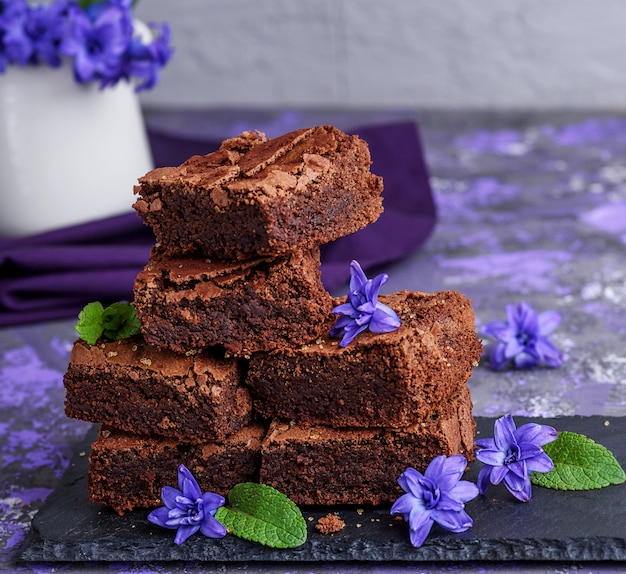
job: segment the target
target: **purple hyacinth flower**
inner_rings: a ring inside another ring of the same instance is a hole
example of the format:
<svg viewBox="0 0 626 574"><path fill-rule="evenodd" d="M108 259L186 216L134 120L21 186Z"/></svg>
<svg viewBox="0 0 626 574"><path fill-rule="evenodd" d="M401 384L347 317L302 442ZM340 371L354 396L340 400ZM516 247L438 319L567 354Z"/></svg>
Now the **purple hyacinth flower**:
<svg viewBox="0 0 626 574"><path fill-rule="evenodd" d="M347 302L335 307L332 312L339 316L330 332L331 337L343 336L339 346L344 347L351 343L358 334L367 329L375 333L384 333L396 330L402 323L394 310L378 301L378 295L381 287L388 279L387 274L380 274L370 281L366 276L357 261L352 261L350 267L351 276L350 283L350 291L347 297Z"/></svg>
<svg viewBox="0 0 626 574"><path fill-rule="evenodd" d="M62 52L74 59L74 74L77 82L84 83L96 80L105 82L109 85L115 83L120 76L122 58L130 40L128 33L128 16L123 10L116 6L108 5L105 9L98 12L96 17L92 20L87 13L79 9L72 10L70 14L70 23L67 34L61 46Z"/></svg>
<svg viewBox="0 0 626 574"><path fill-rule="evenodd" d="M61 54L59 49L64 35L67 24L66 20L69 7L69 2L59 0L47 5L37 5L30 8L29 15L25 25L25 30L32 44L31 63L36 64L42 62L52 67L59 67L62 62Z"/></svg>
<svg viewBox="0 0 626 574"><path fill-rule="evenodd" d="M532 423L525 424L517 428L510 413L494 421L494 438L480 439L476 441L476 458L484 464L479 473L477 483L481 494L485 493L490 484L496 485L503 481L506 487L513 496L524 502L530 501L532 494L530 476L532 472L549 472L554 466L552 461L541 447L555 440L558 435L557 431L551 426Z"/></svg>
<svg viewBox="0 0 626 574"><path fill-rule="evenodd" d="M0 26L10 22L23 19L27 12L28 6L26 0L0 0Z"/></svg>
<svg viewBox="0 0 626 574"><path fill-rule="evenodd" d="M423 475L413 468L409 468L398 478L398 483L405 492L391 507L390 514L402 514L409 525L412 546L421 547L435 522L447 530L454 532L464 532L473 525L473 521L464 509L464 503L474 499L479 493L476 485L472 482L460 480L467 466L467 459L461 454L448 457L441 455L432 460Z"/></svg>
<svg viewBox="0 0 626 574"><path fill-rule="evenodd" d="M129 45L125 55L124 70L124 77L129 78L133 77L139 80L134 91L139 92L153 88L158 82L161 68L165 66L171 57L173 50L169 44L170 38L170 27L165 25L150 24L155 39L150 44L144 44L140 38L134 38Z"/></svg>
<svg viewBox="0 0 626 574"><path fill-rule="evenodd" d="M504 369L511 364L517 369L534 368L541 364L555 368L560 366L563 362L563 354L546 338L554 331L561 321L561 315L555 311L548 311L537 314L535 310L525 302L514 305L506 305L507 321L493 321L484 326L482 333L497 340L490 353L490 367L494 370L499 371Z"/></svg>
<svg viewBox="0 0 626 574"><path fill-rule="evenodd" d="M23 0L12 2L0 0L0 73L4 73L6 66L12 64L25 65L33 52L33 46L31 40L27 34L25 28L27 20L28 9L26 4Z"/></svg>
<svg viewBox="0 0 626 574"><path fill-rule="evenodd" d="M215 493L208 492L203 494L196 480L187 468L181 464L178 469L178 489L168 486L162 488L162 501L166 505L151 512L147 517L150 522L162 527L177 530L174 541L178 546L199 530L205 536L212 538L223 538L226 534L226 529L215 517L216 510L225 503L225 498Z"/></svg>

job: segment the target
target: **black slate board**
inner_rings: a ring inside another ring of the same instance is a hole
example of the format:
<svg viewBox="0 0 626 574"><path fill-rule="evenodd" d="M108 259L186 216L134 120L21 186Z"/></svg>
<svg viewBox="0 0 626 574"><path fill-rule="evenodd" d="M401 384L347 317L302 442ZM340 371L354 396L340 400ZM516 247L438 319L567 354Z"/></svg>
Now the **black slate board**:
<svg viewBox="0 0 626 574"><path fill-rule="evenodd" d="M626 484L585 492L563 492L534 487L532 502L519 503L500 485L467 504L466 508L475 525L466 533L454 534L435 527L424 545L417 550L409 544L407 523L391 518L388 508L363 509L351 508L333 508L346 522L344 530L332 535L321 535L313 525L331 509L302 509L309 526L308 540L300 549L274 550L230 536L215 541L197 534L179 547L173 543L174 532L154 526L145 520L147 511L135 511L122 517L88 501L86 485L89 446L95 435L95 428L86 436L82 451L77 453L59 488L52 493L33 520L31 532L21 552L21 561L278 561L282 562L341 561L493 561L497 560L588 561L626 560ZM611 450L622 466L626 468L626 419L594 416L534 420L560 429L582 433ZM478 436L493 437L493 419L477 418ZM481 464L472 463L465 479L475 480ZM530 420L516 416L518 426Z"/></svg>

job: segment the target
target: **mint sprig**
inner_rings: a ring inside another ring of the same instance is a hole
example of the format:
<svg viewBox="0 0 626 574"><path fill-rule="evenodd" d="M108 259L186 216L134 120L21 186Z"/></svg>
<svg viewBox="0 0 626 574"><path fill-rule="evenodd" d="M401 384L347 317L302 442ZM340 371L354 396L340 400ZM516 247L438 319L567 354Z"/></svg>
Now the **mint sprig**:
<svg viewBox="0 0 626 574"><path fill-rule="evenodd" d="M560 431L557 440L542 447L554 463L554 469L546 473L533 473L530 480L536 485L559 490L587 490L601 488L614 484L620 484L626 481L626 474L612 453L607 449L584 435L568 431Z"/></svg>
<svg viewBox="0 0 626 574"><path fill-rule="evenodd" d="M121 302L115 303L105 308L100 302L93 302L86 305L79 314L75 329L81 339L92 345L102 336L109 340L114 341L129 337L139 333L141 329L140 322L135 309L131 303Z"/></svg>
<svg viewBox="0 0 626 574"><path fill-rule="evenodd" d="M305 520L299 508L286 496L269 485L246 482L235 485L228 495L228 505L219 507L214 517L225 526L229 533L241 538L276 548L294 548L304 544L307 538L307 528Z"/></svg>

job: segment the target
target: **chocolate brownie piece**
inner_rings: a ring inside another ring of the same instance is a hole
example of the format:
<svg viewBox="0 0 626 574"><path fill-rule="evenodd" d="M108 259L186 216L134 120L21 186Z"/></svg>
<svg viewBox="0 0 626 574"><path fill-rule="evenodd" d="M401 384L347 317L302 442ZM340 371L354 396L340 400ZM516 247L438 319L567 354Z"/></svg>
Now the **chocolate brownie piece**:
<svg viewBox="0 0 626 574"><path fill-rule="evenodd" d="M429 416L404 429L361 428L339 429L322 426L304 426L273 421L262 446L261 482L273 486L300 505L328 505L351 504L377 505L393 502L401 493L396 480L407 467L413 467L422 472L434 457L440 455L463 454L472 461L475 424L471 411L472 405L469 390L465 384L456 399L445 401Z"/></svg>
<svg viewBox="0 0 626 574"><path fill-rule="evenodd" d="M279 348L286 345L301 344L314 340L325 330L324 323L328 320L332 307L332 299L321 283L319 247L306 252L296 252L280 258L259 258L237 262L211 261L197 255L169 256L155 249L146 267L136 278L134 298L144 337L152 345L180 352L221 344L230 353L242 355Z"/></svg>
<svg viewBox="0 0 626 574"><path fill-rule="evenodd" d="M457 392L470 376L481 355L482 347L475 330L475 317L469 299L454 290L431 294L403 291L392 295L381 295L379 299L396 311L403 323L396 331L380 334L364 332L345 348L339 347L338 340L329 338L328 331L315 342L301 347L285 347L269 353L258 353L252 357L246 380L255 401L255 411L263 417L342 427L405 427L419 417L427 417L438 404Z"/></svg>
<svg viewBox="0 0 626 574"><path fill-rule="evenodd" d="M217 152L203 156L193 156L178 167L157 168L141 178L134 192L140 196L133 206L146 223L152 228L159 243L170 253L199 252L218 259L248 258L252 255L274 255L291 252L295 248L308 249L352 233L375 221L382 211L382 179L370 172L371 159L367 143L356 136L349 136L332 126L319 126L295 131L267 141L260 135L245 133L235 140L227 140Z"/></svg>
<svg viewBox="0 0 626 574"><path fill-rule="evenodd" d="M223 438L237 431L250 420L252 407L249 392L242 383L242 364L234 359L226 359L207 352L187 355L158 350L148 345L140 336L113 342L101 342L92 346L79 339L74 345L64 381L66 391L65 412L70 417L95 422L102 422L130 432L141 434L155 434L168 437L184 437L191 442Z"/></svg>
<svg viewBox="0 0 626 574"><path fill-rule="evenodd" d="M177 487L177 469L180 464L184 464L196 478L203 492L210 491L225 496L234 485L245 481L259 482L260 446L267 429L263 425L253 424L243 428L233 435L220 441L193 443L158 437L133 435L108 427L102 427L92 446L88 476L88 486L89 496L92 501L113 508L119 515L136 508L162 506L161 489L165 486Z"/></svg>

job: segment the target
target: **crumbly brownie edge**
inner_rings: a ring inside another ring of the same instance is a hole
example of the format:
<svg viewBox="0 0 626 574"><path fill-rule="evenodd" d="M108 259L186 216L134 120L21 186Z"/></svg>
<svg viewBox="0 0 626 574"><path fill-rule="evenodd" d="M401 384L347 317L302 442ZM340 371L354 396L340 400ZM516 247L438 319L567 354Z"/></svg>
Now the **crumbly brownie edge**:
<svg viewBox="0 0 626 574"><path fill-rule="evenodd" d="M150 344L180 353L220 345L232 354L242 356L283 347L292 344L303 344L315 339L328 330L333 301L321 282L319 247L305 253L294 251L290 256L273 259L260 259L253 265L233 264L231 274L226 273L212 276L203 267L203 257L152 257L145 269L136 278L134 290L135 305L142 324L143 335Z"/></svg>
<svg viewBox="0 0 626 574"><path fill-rule="evenodd" d="M177 487L177 469L180 464L184 464L196 478L203 492L210 491L226 496L232 487L241 482L259 482L260 454L260 445L267 428L257 424L251 424L225 440L201 443L188 443L164 438L137 436L104 426L92 446L88 476L88 488L90 500L111 508L121 515L136 508L148 508L162 505L160 495L162 487L167 485Z"/></svg>
<svg viewBox="0 0 626 574"><path fill-rule="evenodd" d="M116 342L101 343L91 346L80 340L75 342L68 368L64 376L65 396L65 411L68 417L94 422L103 422L130 432L141 434L156 434L167 437L187 436L196 441L220 439L234 433L248 423L252 415L252 402L248 391L242 384L244 365L235 359L214 360L203 353L187 357L149 347L140 337Z"/></svg>
<svg viewBox="0 0 626 574"><path fill-rule="evenodd" d="M430 461L437 455L464 454L469 461L473 459L473 445L468 448L466 438L475 433L475 420L466 414L471 411L471 399L467 388L456 401L443 407L447 413L434 420L418 423L410 428L400 430L384 429L334 429L318 426L306 427L273 421L262 446L262 460L260 480L278 489L299 505L342 505L361 504L374 506L393 502L402 493L396 480L407 467L412 466L423 472Z"/></svg>
<svg viewBox="0 0 626 574"><path fill-rule="evenodd" d="M252 356L245 383L251 388L257 413L268 419L279 418L311 424L319 424L343 427L405 427L417 416L427 417L438 401L452 395L469 379L482 351L482 346L475 332L474 315L468 300L458 292L448 291L433 294L402 292L379 298L397 310L406 325L393 333L377 334L365 333L360 335L348 347L340 348L337 341L326 336L302 348L290 347L267 353L258 353Z"/></svg>
<svg viewBox="0 0 626 574"><path fill-rule="evenodd" d="M365 142L356 136L348 136L331 126L319 126L307 132L307 137L289 141L289 149L277 155L282 161L295 148L304 150L317 131L329 131L340 140L341 155L329 151L331 159L337 164L331 171L336 175L321 177L319 182L311 181L290 198L282 196L274 201L267 201L266 195L257 200L245 193L233 194L223 186L237 180L241 175L237 166L210 166L225 172L222 177L214 177L209 188L202 177L196 174L181 173L180 168L163 168L140 179L140 184L135 191L141 198L136 201L134 207L147 225L152 228L158 241L170 253L190 253L200 251L208 256L224 259L246 258L253 254L276 255L289 252L295 247L306 248L322 244L351 233L376 220L382 211L382 179L371 173L369 151ZM251 170L252 180L257 180L267 174L271 182L273 165L264 166L260 173ZM275 140L254 147L253 153L260 153ZM344 187L339 194L334 188L340 184ZM346 173L336 170L339 165Z"/></svg>

